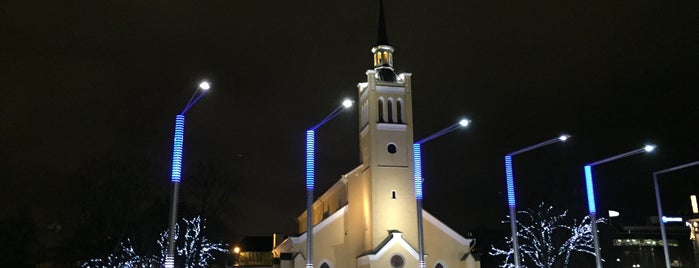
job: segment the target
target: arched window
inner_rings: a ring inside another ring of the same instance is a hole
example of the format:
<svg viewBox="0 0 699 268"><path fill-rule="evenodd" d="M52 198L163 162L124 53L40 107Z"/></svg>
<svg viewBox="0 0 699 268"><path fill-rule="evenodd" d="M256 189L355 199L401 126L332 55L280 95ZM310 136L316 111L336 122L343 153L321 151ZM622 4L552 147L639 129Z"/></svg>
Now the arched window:
<svg viewBox="0 0 699 268"><path fill-rule="evenodd" d="M444 268L444 267L441 263L437 263L435 266L435 268Z"/></svg>
<svg viewBox="0 0 699 268"><path fill-rule="evenodd" d="M403 111L402 106L402 100L400 99L398 99L396 103L396 109L397 121L395 122L402 124L405 122L404 119Z"/></svg>
<svg viewBox="0 0 699 268"><path fill-rule="evenodd" d="M394 116L393 109L393 99L391 98L389 98L387 102L387 118L389 123L393 123L394 121L394 119L393 114Z"/></svg>
<svg viewBox="0 0 699 268"><path fill-rule="evenodd" d="M379 98L378 101L378 106L377 110L378 114L378 121L379 123L383 123L385 122L384 115L384 111L383 98Z"/></svg>
<svg viewBox="0 0 699 268"><path fill-rule="evenodd" d="M327 263L323 262L320 266L320 268L330 268L330 267Z"/></svg>

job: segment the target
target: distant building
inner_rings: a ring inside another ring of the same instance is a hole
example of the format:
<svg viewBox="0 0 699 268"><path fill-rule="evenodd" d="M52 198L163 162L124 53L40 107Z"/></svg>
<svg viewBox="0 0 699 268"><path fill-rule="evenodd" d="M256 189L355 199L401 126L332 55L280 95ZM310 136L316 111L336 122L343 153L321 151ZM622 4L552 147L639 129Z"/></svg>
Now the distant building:
<svg viewBox="0 0 699 268"><path fill-rule="evenodd" d="M378 43L372 48L374 68L366 71L367 82L358 83L359 138L361 165L343 176L313 203L312 265L319 268L380 267L419 267L417 213L422 213L423 221L425 258L427 268L456 268L463 267L474 268L480 266L471 251L475 239L463 237L424 210L417 211L415 188L413 176L413 122L411 73L396 74L393 68L393 47L388 44L383 16L383 4L380 9ZM289 237L274 248L275 268L301 268L306 266L307 216L305 211L297 218L301 235Z"/></svg>
<svg viewBox="0 0 699 268"><path fill-rule="evenodd" d="M650 217L646 225L634 226L619 226L616 234L612 240L612 250L604 256L608 258L605 266L614 267L665 267L665 258L663 248L663 243L657 216L655 217ZM679 222L669 222L665 224L666 233L670 258L671 267L699 267L696 263L696 238L692 237L687 221L683 220Z"/></svg>
<svg viewBox="0 0 699 268"><path fill-rule="evenodd" d="M274 247L274 236L249 236L244 238L233 246L232 251L226 266L229 267L235 267L246 268L251 267L262 268L267 267L271 268L273 265L273 259L272 250Z"/></svg>

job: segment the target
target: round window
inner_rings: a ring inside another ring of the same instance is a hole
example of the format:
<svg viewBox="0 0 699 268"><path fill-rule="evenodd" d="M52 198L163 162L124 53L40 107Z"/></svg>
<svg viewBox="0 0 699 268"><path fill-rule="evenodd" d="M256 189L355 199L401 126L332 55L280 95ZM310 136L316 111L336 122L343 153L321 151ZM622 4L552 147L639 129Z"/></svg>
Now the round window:
<svg viewBox="0 0 699 268"><path fill-rule="evenodd" d="M404 260L402 256L398 255L393 255L390 260L392 268L403 268L404 266Z"/></svg>
<svg viewBox="0 0 699 268"><path fill-rule="evenodd" d="M395 154L397 152L397 148L396 145L391 143L392 144L388 144L387 149L387 151L391 154Z"/></svg>

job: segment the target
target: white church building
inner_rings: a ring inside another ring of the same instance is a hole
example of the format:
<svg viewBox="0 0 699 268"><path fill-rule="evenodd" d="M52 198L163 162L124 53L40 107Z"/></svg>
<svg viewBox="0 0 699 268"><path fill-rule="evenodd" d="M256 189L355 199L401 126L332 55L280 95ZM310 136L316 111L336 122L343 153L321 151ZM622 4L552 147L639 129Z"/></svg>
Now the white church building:
<svg viewBox="0 0 699 268"><path fill-rule="evenodd" d="M383 7L381 3L379 19L378 44L372 48L374 67L366 71L367 80L358 84L359 140L361 164L341 177L336 183L313 202L312 217L312 259L309 263L318 268L370 268L379 267L388 268L419 267L419 251L418 220L413 168L413 123L411 74L394 72L392 55L394 48L387 43ZM475 239L463 237L426 211L421 209L425 268L478 268L480 264L471 252ZM307 266L307 215L305 211L297 218L300 236L289 237L274 248L275 268L301 268Z"/></svg>

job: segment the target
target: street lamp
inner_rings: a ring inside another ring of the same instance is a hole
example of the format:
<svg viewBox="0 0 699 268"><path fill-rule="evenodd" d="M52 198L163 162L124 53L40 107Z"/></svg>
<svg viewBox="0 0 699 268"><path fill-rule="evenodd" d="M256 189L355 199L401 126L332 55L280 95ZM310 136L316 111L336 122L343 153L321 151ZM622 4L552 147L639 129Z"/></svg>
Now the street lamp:
<svg viewBox="0 0 699 268"><path fill-rule="evenodd" d="M594 241L596 265L597 268L602 268L599 244L599 239L597 231L596 214L597 214L593 182L592 173L592 167L601 164L640 153L653 151L656 147L655 145L647 145L642 148L634 150L614 156L598 161L585 165L584 168L585 179L589 211Z"/></svg>
<svg viewBox="0 0 699 268"><path fill-rule="evenodd" d="M470 120L463 119L458 122L431 135L418 141L413 144L414 164L414 182L417 207L418 245L419 243L419 268L423 268L426 266L424 258L423 226L422 217L422 210L423 188L422 183L423 179L422 175L421 156L421 144L448 133L455 130L460 127L465 127L470 124Z"/></svg>
<svg viewBox="0 0 699 268"><path fill-rule="evenodd" d="M164 265L166 268L170 268L174 267L175 233L175 227L177 219L177 209L179 198L179 187L181 179L182 158L183 154L184 130L185 114L211 87L210 82L202 81L191 97L184 109L176 116L173 147L172 170L171 174L172 190L172 198L168 236L168 246L167 253Z"/></svg>
<svg viewBox="0 0 699 268"><path fill-rule="evenodd" d="M306 199L307 227L306 234L307 244L306 242L307 257L306 268L313 268L312 257L312 235L313 223L312 221L314 181L315 171L315 130L320 127L343 111L351 107L353 103L353 101L349 99L345 99L341 104L322 120L306 131L306 188L307 194Z"/></svg>
<svg viewBox="0 0 699 268"><path fill-rule="evenodd" d="M658 180L658 175L682 169L697 165L699 165L699 161L689 163L685 164L662 170L654 172L653 175L655 194L656 202L658 213L658 219L660 226L661 233L663 244L663 249L664 251L666 268L671 268L670 261L669 251L668 249L666 232L665 227L665 223L660 196L659 188L657 178Z"/></svg>
<svg viewBox="0 0 699 268"><path fill-rule="evenodd" d="M520 267L520 256L517 233L516 212L516 205L514 183L514 177L512 161L512 157L516 155L542 147L552 144L568 140L571 136L566 134L560 136L510 153L505 156L505 170L509 212L510 217L511 233L512 246L514 250L514 262L516 268Z"/></svg>

